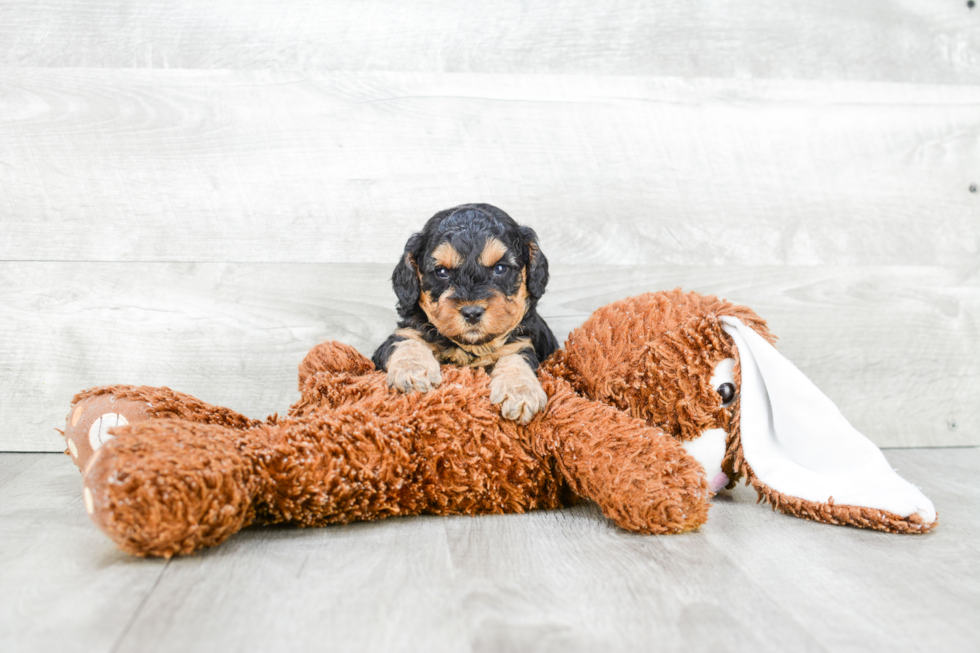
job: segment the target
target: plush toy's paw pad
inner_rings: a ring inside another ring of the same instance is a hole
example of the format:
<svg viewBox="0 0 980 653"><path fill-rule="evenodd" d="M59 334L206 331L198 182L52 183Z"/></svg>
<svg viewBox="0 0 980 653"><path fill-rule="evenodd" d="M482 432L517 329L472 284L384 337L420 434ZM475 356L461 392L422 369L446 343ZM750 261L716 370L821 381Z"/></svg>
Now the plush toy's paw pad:
<svg viewBox="0 0 980 653"><path fill-rule="evenodd" d="M490 384L490 401L494 404L501 404L501 413L504 418L526 424L547 406L548 397L537 378L524 361L517 355L517 361L506 361L502 358L494 370Z"/></svg>
<svg viewBox="0 0 980 653"><path fill-rule="evenodd" d="M102 394L86 398L73 406L67 418L65 433L67 451L80 470L84 470L89 460L103 444L114 437L111 429L147 419L146 405L142 402L118 398L111 394Z"/></svg>
<svg viewBox="0 0 980 653"><path fill-rule="evenodd" d="M408 339L398 343L390 357L387 366L387 385L404 393L417 392L426 392L438 386L443 381L440 366L427 346L416 340Z"/></svg>

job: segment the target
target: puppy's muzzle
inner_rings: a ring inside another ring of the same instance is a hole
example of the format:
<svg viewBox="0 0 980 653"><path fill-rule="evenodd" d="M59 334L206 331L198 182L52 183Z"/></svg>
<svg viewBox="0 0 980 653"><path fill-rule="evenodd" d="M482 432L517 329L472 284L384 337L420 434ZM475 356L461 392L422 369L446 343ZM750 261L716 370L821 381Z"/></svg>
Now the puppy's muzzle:
<svg viewBox="0 0 980 653"><path fill-rule="evenodd" d="M472 305L465 306L460 309L460 313L464 319L469 324L474 325L480 322L486 311L483 307Z"/></svg>

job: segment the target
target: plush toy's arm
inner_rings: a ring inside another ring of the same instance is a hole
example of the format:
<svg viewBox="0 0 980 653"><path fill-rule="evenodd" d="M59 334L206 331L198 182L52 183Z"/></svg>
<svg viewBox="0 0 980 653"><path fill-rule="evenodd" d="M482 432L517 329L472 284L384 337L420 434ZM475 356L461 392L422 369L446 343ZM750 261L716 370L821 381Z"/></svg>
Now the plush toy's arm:
<svg viewBox="0 0 980 653"><path fill-rule="evenodd" d="M299 367L299 389L302 393L310 378L318 373L361 375L376 370L375 365L367 358L350 345L334 341L326 341L315 346L304 358Z"/></svg>
<svg viewBox="0 0 980 653"><path fill-rule="evenodd" d="M134 555L171 557L218 544L252 522L273 523L283 522L311 526L421 512L424 506L422 489L410 482L414 474L415 459L412 453L412 433L399 420L380 418L364 407L346 406L339 410L305 415L302 419L287 417L246 431L177 420L154 420L117 428L117 434L92 460L83 477L86 509L96 524L125 551Z"/></svg>
<svg viewBox="0 0 980 653"><path fill-rule="evenodd" d="M657 429L614 408L576 395L568 384L543 373L541 383L551 398L547 411L547 420L538 420L529 426L538 455L551 456L575 493L594 502L619 526L630 531L655 534L682 532L698 528L707 519L709 491L701 466L683 450L681 445Z"/></svg>
<svg viewBox="0 0 980 653"><path fill-rule="evenodd" d="M324 407L337 407L357 401L363 396L365 389L363 385L366 378L377 371L373 362L349 345L334 341L326 341L315 346L306 356L299 366L299 390L302 398L290 408L288 414L293 417L303 416Z"/></svg>

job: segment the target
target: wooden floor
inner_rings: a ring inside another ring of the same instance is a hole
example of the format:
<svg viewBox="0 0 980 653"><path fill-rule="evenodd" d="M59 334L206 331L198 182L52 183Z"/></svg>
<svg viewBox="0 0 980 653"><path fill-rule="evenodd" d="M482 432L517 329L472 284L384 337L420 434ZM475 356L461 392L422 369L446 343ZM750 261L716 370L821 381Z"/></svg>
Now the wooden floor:
<svg viewBox="0 0 980 653"><path fill-rule="evenodd" d="M715 500L708 523L697 533L680 536L637 536L614 528L591 504L555 512L472 518L408 518L322 529L252 528L204 554L168 561L137 559L122 553L89 522L82 505L78 473L66 457L54 454L0 453L0 648L4 651L262 651L762 651L975 651L980 637L980 483L980 448L886 450L889 461L930 496L940 512L940 527L926 536L903 536L816 524L778 514L754 502L754 494L744 487Z"/></svg>

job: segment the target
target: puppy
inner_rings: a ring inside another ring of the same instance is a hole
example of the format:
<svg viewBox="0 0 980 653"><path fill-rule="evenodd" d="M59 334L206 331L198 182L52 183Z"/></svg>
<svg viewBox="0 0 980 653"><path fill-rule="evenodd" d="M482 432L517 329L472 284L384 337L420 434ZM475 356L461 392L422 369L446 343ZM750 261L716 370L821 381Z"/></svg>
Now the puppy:
<svg viewBox="0 0 980 653"><path fill-rule="evenodd" d="M537 300L543 295L548 279L548 265L532 229L520 226L501 209L487 204L467 204L436 213L419 232L409 237L402 257L393 272L392 281L398 301L399 327L375 352L372 359L378 369L386 371L388 385L404 392L425 392L441 383L440 364L490 368L490 401L500 405L503 417L526 424L548 403L535 374L538 364L559 347L554 334L536 311Z"/></svg>

